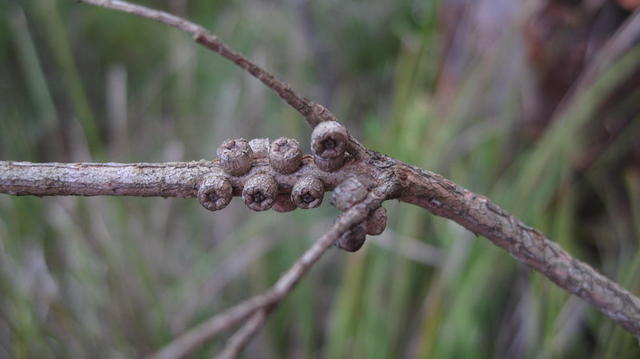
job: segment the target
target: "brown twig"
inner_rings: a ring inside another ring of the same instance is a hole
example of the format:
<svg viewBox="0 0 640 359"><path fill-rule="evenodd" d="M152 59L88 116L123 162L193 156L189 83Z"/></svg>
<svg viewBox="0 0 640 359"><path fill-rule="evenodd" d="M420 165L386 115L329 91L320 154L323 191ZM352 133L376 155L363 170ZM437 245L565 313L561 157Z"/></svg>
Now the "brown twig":
<svg viewBox="0 0 640 359"><path fill-rule="evenodd" d="M551 241L540 232L526 225L515 217L509 214L487 198L469 191L461 187L437 174L412 167L407 171L406 165L400 165L406 180L399 200L420 206L437 215L453 220L474 233L484 236L498 246L506 250L516 259L543 274L559 286L589 302L603 313L636 336L640 336L640 298L623 288L615 282L603 276L587 264L574 258L556 243Z"/></svg>
<svg viewBox="0 0 640 359"><path fill-rule="evenodd" d="M252 316L229 340L223 350L216 358L219 359L233 359L242 351L257 332L264 324L270 311L269 309L261 309Z"/></svg>
<svg viewBox="0 0 640 359"><path fill-rule="evenodd" d="M219 54L243 69L259 80L269 88L275 91L278 95L282 99L293 108L303 115L307 122L313 127L319 122L328 119L335 119L334 115L323 107L314 103L308 99L299 95L287 84L279 80L273 75L221 41L218 37L212 34L203 27L180 17L161 11L117 0L78 0L82 2L124 12L146 18L162 23L192 34L195 41Z"/></svg>
<svg viewBox="0 0 640 359"><path fill-rule="evenodd" d="M279 299L273 288L261 294L257 295L218 314L186 332L173 340L159 351L151 356L150 359L167 359L180 358L192 352L198 348L211 338L245 320L258 310L268 307Z"/></svg>
<svg viewBox="0 0 640 359"><path fill-rule="evenodd" d="M269 311L292 291L303 276L328 248L332 246L340 236L352 227L366 219L370 212L379 206L386 199L393 195L397 190L396 184L392 181L388 181L382 186L371 191L366 199L339 216L333 227L317 240L279 279L270 289L218 314L180 336L174 340L157 353L152 356L153 359L162 359L181 358L190 353L219 333L245 320L258 311L265 310Z"/></svg>
<svg viewBox="0 0 640 359"><path fill-rule="evenodd" d="M265 314L292 290L301 278L328 248L344 233L365 219L373 209L386 199L394 198L423 207L435 214L453 220L473 232L484 236L522 262L545 275L561 287L581 297L636 336L640 336L640 299L597 272L588 265L575 259L541 233L527 226L484 197L473 193L434 173L422 170L366 149L349 135L351 156L345 165L334 172L325 172L317 167L312 157L304 156L299 171L285 175L272 170L266 159L255 159L251 169L245 175L228 177L234 195L238 195L249 177L265 173L274 177L281 193L289 193L296 182L304 176L318 176L325 185L325 190L331 190L346 178L357 177L366 182L368 188L375 188L365 200L345 212L328 232L319 239L278 281L271 289L210 319L178 338L158 353L157 358L176 358L190 352L219 332L237 324L258 312ZM195 197L204 180L213 176L224 176L224 171L215 160L195 162L159 164L39 164L20 162L0 162L0 192L16 195L113 195ZM296 94L289 86L277 80L270 74L225 45L202 27L170 14L119 1L79 0L84 2L114 9L153 19L191 33L197 41L232 61L259 79L304 116L308 123L314 126L320 122L336 118L329 111ZM265 321L258 315L232 338L230 353L235 353Z"/></svg>
<svg viewBox="0 0 640 359"><path fill-rule="evenodd" d="M239 196L246 182L255 175L266 174L274 177L279 184L279 188L282 193L289 194L299 180L311 177L321 180L326 191L331 190L348 176L354 174L369 176L377 176L379 171L368 167L361 162L351 161L335 172L326 172L318 169L312 156L306 155L302 160L300 168L292 174L283 174L276 171L269 165L269 160L262 158L254 159L250 171L240 176L228 176L218 161L205 161L158 163L41 163L0 161L0 193L14 195L57 196L61 195L82 196L125 196L195 198L201 185L205 179L213 177L226 177L230 182L235 196Z"/></svg>

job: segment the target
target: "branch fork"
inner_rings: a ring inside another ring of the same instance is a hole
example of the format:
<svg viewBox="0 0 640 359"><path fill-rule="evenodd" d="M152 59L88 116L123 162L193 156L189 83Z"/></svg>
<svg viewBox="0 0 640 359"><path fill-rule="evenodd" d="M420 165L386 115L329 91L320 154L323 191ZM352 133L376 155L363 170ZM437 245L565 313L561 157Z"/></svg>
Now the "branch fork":
<svg viewBox="0 0 640 359"><path fill-rule="evenodd" d="M328 109L297 94L291 87L225 44L203 27L171 14L118 0L79 0L83 2L117 10L154 20L192 34L195 41L236 64L274 91L290 106L299 112L313 129L311 137L312 155L303 155L297 140L281 138L271 143L266 139L234 139L225 141L218 150L218 160L177 163L151 164L84 163L78 164L11 162L0 161L0 193L12 195L151 196L197 198L204 208L214 211L225 208L234 196L241 196L250 209L260 211L272 208L278 212L314 208L320 205L325 191L333 191L329 202L343 212L332 227L312 245L270 289L213 317L175 339L152 357L157 358L178 358L187 355L219 333L244 321L244 325L230 340L220 356L228 359L237 355L264 323L279 302L290 293L315 262L333 245L348 251L358 251L368 235L380 234L386 226L386 211L381 205L385 200L394 199L419 206L436 215L451 219L474 233L485 237L523 263L544 275L559 286L582 298L635 336L640 337L640 299L586 264L576 259L542 234L500 208L485 197L469 191L437 174L417 168L364 147L342 126Z"/></svg>

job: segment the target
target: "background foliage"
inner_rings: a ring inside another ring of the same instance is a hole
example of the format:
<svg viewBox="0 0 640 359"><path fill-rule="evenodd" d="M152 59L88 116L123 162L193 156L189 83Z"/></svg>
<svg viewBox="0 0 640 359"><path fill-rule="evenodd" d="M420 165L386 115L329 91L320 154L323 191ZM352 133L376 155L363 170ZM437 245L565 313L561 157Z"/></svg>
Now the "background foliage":
<svg viewBox="0 0 640 359"><path fill-rule="evenodd" d="M640 290L640 158L637 73L639 52L634 49L585 88L571 92L573 82L597 51L575 50L582 40L597 50L629 14L611 1L587 16L581 1L551 1L551 5L531 6L531 2L479 1L260 1L169 0L142 2L189 18L205 26L306 95L327 105L369 147L444 175L471 190L486 195L637 294ZM120 198L15 198L0 195L0 358L142 357L209 316L268 286L331 222L337 211L325 203L321 209L283 214L250 212L237 199L224 211L211 213L192 200ZM256 81L176 31L139 18L63 0L0 1L0 160L152 162L212 158L219 143L227 137L295 137L308 144L309 129L294 112ZM246 358L529 357L631 358L640 356L637 341L594 310L463 228L410 206L389 202L390 227L354 255L332 249L279 310L245 353ZM207 358L225 342L218 339L195 356ZM559 100L568 99L565 112L556 111ZM609 10L618 20L600 20Z"/></svg>

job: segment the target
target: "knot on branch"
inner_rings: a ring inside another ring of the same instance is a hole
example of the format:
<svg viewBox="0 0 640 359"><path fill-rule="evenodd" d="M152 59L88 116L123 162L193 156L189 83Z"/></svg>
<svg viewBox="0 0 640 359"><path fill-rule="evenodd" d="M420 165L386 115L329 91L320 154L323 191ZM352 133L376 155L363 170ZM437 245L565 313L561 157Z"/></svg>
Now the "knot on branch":
<svg viewBox="0 0 640 359"><path fill-rule="evenodd" d="M228 179L221 176L212 176L203 180L200 185L197 196L198 200L203 207L211 211L219 210L227 206L230 202L232 198L232 186Z"/></svg>

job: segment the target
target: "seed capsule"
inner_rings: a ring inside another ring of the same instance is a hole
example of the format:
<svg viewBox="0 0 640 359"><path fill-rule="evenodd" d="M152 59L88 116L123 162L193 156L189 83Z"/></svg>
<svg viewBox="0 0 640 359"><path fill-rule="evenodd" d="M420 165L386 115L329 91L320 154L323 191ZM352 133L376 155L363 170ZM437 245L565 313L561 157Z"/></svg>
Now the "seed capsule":
<svg viewBox="0 0 640 359"><path fill-rule="evenodd" d="M255 159L264 158L268 157L270 144L268 138L260 138L258 139L253 139L249 141L249 145L253 152L253 158Z"/></svg>
<svg viewBox="0 0 640 359"><path fill-rule="evenodd" d="M354 205L365 199L368 194L368 190L358 179L351 177L339 184L333 191L330 198L330 203L335 207L342 211L346 211Z"/></svg>
<svg viewBox="0 0 640 359"><path fill-rule="evenodd" d="M205 208L212 211L220 210L228 205L232 198L232 187L228 179L220 176L213 176L205 179L200 185L198 192L197 197L201 205Z"/></svg>
<svg viewBox="0 0 640 359"><path fill-rule="evenodd" d="M318 124L313 130L311 138L311 145L313 153L318 157L325 159L343 157L347 146L348 138L348 133L345 127L335 121L326 121Z"/></svg>
<svg viewBox="0 0 640 359"><path fill-rule="evenodd" d="M273 169L278 172L284 174L289 174L295 172L300 166L302 158L302 152L299 144L297 140L289 138L281 137L270 144L269 156L269 160Z"/></svg>
<svg viewBox="0 0 640 359"><path fill-rule="evenodd" d="M312 176L305 176L296 182L292 190L291 197L296 206L303 209L316 208L322 203L324 192L324 183L319 179Z"/></svg>
<svg viewBox="0 0 640 359"><path fill-rule="evenodd" d="M368 235L379 235L385 230L387 221L387 215L385 207L380 207L373 211L366 221L366 231Z"/></svg>
<svg viewBox="0 0 640 359"><path fill-rule="evenodd" d="M359 250L363 245L366 239L366 230L365 225L362 223L353 227L348 231L346 232L337 240L335 245L339 248L351 252L355 252Z"/></svg>
<svg viewBox="0 0 640 359"><path fill-rule="evenodd" d="M257 211L263 211L271 208L275 201L278 193L278 186L274 177L266 174L258 174L248 179L244 186L242 196L245 203L250 209Z"/></svg>
<svg viewBox="0 0 640 359"><path fill-rule="evenodd" d="M275 203L273 204L272 209L277 212L289 212L295 210L297 207L295 203L291 200L291 196L288 194L279 194L276 199Z"/></svg>
<svg viewBox="0 0 640 359"><path fill-rule="evenodd" d="M217 149L217 154L220 160L222 166L226 173L235 176L241 176L248 172L252 165L253 152L248 142L244 139L240 138L241 139L229 139L224 141Z"/></svg>

